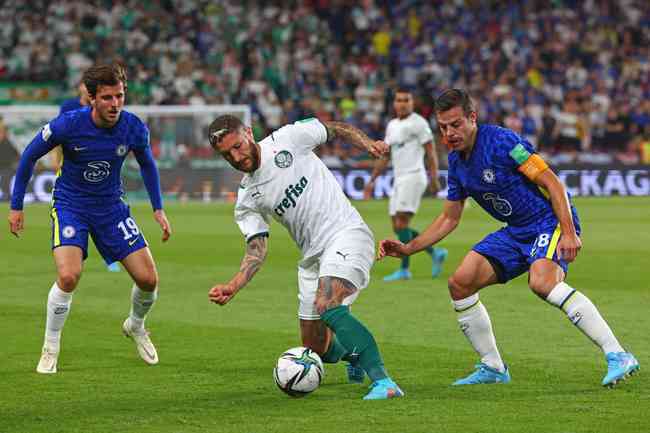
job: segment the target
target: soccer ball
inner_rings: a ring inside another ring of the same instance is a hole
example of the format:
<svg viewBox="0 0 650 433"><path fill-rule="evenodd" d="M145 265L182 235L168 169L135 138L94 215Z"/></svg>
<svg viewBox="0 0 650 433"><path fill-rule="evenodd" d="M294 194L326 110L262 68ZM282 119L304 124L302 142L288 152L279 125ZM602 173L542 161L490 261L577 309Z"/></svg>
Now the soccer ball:
<svg viewBox="0 0 650 433"><path fill-rule="evenodd" d="M316 390L320 384L324 375L324 370L322 362L318 354L306 347L296 347L287 350L280 356L274 369L273 373L276 385L284 392L293 397L302 397Z"/></svg>

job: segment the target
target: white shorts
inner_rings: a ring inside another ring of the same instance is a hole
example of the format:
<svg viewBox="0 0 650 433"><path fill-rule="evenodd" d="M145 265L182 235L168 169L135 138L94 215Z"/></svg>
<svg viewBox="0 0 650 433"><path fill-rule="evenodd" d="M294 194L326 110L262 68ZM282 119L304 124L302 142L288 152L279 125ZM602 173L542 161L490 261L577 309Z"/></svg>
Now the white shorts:
<svg viewBox="0 0 650 433"><path fill-rule="evenodd" d="M301 320L320 320L315 304L319 278L325 276L337 277L351 282L357 289L354 294L344 298L342 305L351 305L358 296L361 290L368 285L370 278L370 271L375 259L375 243L373 235L368 227L358 227L341 230L329 243L320 255L301 260L298 267L299 298L299 306L298 315Z"/></svg>
<svg viewBox="0 0 650 433"><path fill-rule="evenodd" d="M393 191L389 201L389 214L393 216L400 212L409 212L415 214L419 208L422 197L428 185L428 179L425 172L420 171L415 173L411 173L395 178L394 183Z"/></svg>

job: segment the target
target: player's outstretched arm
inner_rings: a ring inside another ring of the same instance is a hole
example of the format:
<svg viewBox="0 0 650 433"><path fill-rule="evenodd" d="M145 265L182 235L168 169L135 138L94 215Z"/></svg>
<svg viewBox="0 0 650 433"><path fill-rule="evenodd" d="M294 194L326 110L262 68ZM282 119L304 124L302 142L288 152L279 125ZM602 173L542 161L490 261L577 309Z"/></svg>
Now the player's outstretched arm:
<svg viewBox="0 0 650 433"><path fill-rule="evenodd" d="M209 292L209 297L210 301L221 305L228 303L236 294L240 290L249 282L261 267L267 255L267 236L258 236L249 241L246 248L246 251L241 263L239 272L226 284L218 284L211 288Z"/></svg>
<svg viewBox="0 0 650 433"><path fill-rule="evenodd" d="M327 130L329 140L331 140L338 137L345 141L368 151L370 155L376 158L381 158L387 155L389 147L385 142L373 140L369 137L361 130L347 123L334 121L325 121L323 123Z"/></svg>
<svg viewBox="0 0 650 433"><path fill-rule="evenodd" d="M378 260L382 260L384 256L398 257L398 258L411 255L420 251L440 241L450 233L458 226L464 207L464 200L460 201L455 201L447 200L444 205L442 213L434 220L432 224L428 227L419 235L407 244L394 240L382 240L379 245Z"/></svg>
<svg viewBox="0 0 650 433"><path fill-rule="evenodd" d="M162 230L162 241L165 242L170 238L172 232L170 224L162 207L162 196L160 184L160 178L156 164L149 146L139 147L133 150L135 156L140 166L140 171L154 211L154 218L158 223Z"/></svg>
<svg viewBox="0 0 650 433"><path fill-rule="evenodd" d="M12 194L10 212L8 218L10 231L17 237L24 227L24 215L23 210L24 200L24 196L36 162L56 145L47 141L51 135L49 123L36 136L25 149L21 156L16 173Z"/></svg>
<svg viewBox="0 0 650 433"><path fill-rule="evenodd" d="M561 236L557 246L557 250L560 257L568 262L573 262L582 246L580 238L577 234L573 220L569 201L566 189L559 179L552 170L549 168L544 170L535 177L534 182L548 191L553 210L559 221L561 232Z"/></svg>

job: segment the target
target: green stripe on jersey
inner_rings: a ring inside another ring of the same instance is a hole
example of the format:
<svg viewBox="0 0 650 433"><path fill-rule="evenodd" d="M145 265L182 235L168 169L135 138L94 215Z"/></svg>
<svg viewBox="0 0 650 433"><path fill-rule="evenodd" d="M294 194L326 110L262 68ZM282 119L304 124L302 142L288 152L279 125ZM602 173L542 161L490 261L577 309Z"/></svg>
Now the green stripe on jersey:
<svg viewBox="0 0 650 433"><path fill-rule="evenodd" d="M295 123L304 123L316 120L318 120L314 117L310 117L305 119L299 120Z"/></svg>
<svg viewBox="0 0 650 433"><path fill-rule="evenodd" d="M525 149L521 143L519 143L510 151L509 155L520 165L524 163L530 156L532 154Z"/></svg>

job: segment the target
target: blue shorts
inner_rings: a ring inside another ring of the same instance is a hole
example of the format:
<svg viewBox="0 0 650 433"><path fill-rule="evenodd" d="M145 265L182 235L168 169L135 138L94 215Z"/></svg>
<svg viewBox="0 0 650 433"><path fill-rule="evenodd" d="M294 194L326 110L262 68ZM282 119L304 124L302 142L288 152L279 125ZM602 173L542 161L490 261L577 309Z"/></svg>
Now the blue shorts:
<svg viewBox="0 0 650 433"><path fill-rule="evenodd" d="M131 216L129 206L122 201L107 207L86 209L82 211L55 204L51 209L52 229L52 249L66 245L74 245L82 249L84 261L88 255L88 235L90 234L97 249L107 264L122 260L130 254L140 249L147 247L147 243L135 221Z"/></svg>
<svg viewBox="0 0 650 433"><path fill-rule="evenodd" d="M561 232L557 218L549 218L541 223L523 228L505 227L488 235L473 247L473 251L477 252L488 259L495 270L499 283L504 283L528 271L533 262L539 259L546 258L552 260L562 268L566 275L568 271L568 263L564 260L559 258L556 250ZM580 233L580 225L576 214L574 213L574 222L578 236Z"/></svg>

